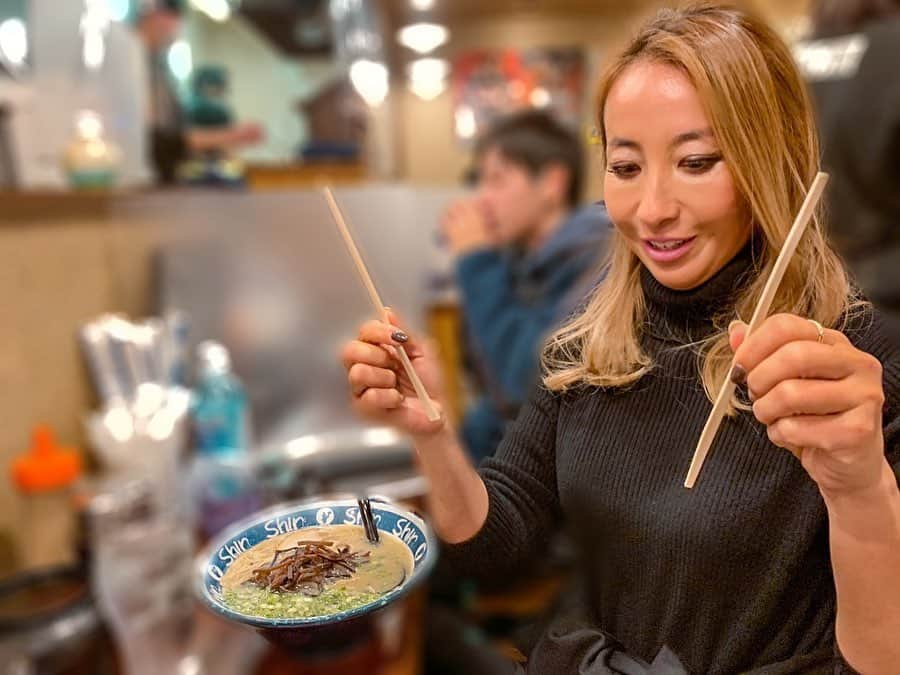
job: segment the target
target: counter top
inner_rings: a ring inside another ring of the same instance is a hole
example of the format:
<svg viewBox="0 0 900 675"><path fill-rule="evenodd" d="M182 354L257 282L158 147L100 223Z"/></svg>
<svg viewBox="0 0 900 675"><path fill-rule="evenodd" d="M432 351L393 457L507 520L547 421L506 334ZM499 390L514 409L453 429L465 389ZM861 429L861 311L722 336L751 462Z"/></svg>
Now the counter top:
<svg viewBox="0 0 900 675"><path fill-rule="evenodd" d="M258 164L248 163L246 175L248 190L233 191L199 187L185 187L99 190L78 192L62 190L32 190L26 191L0 190L0 226L32 221L81 220L108 217L114 205L150 198L164 196L244 194L258 192L307 190L328 183L341 186L362 184L367 181L367 173L364 166L351 163L316 163Z"/></svg>
<svg viewBox="0 0 900 675"><path fill-rule="evenodd" d="M42 190L40 191L0 191L0 224L17 224L25 221L74 218L78 219L100 217L108 215L112 203L116 200L138 193L127 191L107 191L75 192Z"/></svg>

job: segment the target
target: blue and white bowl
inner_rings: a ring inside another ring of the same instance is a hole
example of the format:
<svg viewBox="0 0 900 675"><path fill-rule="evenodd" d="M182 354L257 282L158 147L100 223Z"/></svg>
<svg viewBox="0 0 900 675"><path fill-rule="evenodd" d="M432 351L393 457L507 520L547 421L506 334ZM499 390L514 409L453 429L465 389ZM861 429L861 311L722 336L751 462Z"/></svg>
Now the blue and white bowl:
<svg viewBox="0 0 900 675"><path fill-rule="evenodd" d="M325 498L307 501L292 505L282 505L255 514L232 526L215 538L201 556L199 562L197 593L206 606L227 619L256 628L272 641L296 645L314 641L318 644L341 644L365 629L372 615L402 597L426 578L436 563L438 549L437 542L430 528L421 517L388 500L371 498L372 511L379 530L394 535L408 547L414 559L414 571L401 585L371 603L349 610L322 617L277 619L244 614L224 605L221 581L230 564L244 552L260 542L275 536L309 527L345 524L363 524L355 498Z"/></svg>

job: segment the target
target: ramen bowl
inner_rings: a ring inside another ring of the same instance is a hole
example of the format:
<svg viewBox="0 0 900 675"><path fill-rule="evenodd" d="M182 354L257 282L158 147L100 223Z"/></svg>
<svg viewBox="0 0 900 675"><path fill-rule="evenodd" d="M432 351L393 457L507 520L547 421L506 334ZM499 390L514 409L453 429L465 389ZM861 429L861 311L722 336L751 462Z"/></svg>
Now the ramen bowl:
<svg viewBox="0 0 900 675"><path fill-rule="evenodd" d="M301 540L305 529L344 525L363 525L356 498L342 498L322 498L276 507L259 512L233 525L213 539L199 558L196 590L200 599L210 610L226 619L258 630L270 641L288 646L303 646L314 645L323 649L336 649L354 642L369 632L375 615L407 594L427 577L436 562L438 547L431 529L421 517L400 505L389 500L371 498L374 519L380 532L395 536L408 550L412 560L412 569L401 584L366 604L320 616L299 618L263 616L242 612L226 604L222 581L230 566L245 552L273 537L296 532Z"/></svg>

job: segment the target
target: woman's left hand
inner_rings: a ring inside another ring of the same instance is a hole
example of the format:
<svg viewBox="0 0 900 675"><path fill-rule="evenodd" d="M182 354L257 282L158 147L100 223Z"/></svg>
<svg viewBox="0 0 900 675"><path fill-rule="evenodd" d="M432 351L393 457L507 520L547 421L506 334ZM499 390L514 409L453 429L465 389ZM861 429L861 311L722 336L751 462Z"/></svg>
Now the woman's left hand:
<svg viewBox="0 0 900 675"><path fill-rule="evenodd" d="M819 328L808 320L794 315L782 314L770 317L751 335L745 339L747 325L737 322L730 327L730 342L735 354L735 381L745 378L755 417L768 428L768 436L773 443L794 453L826 497L867 491L879 485L885 460L882 418L884 399L881 364L876 358L855 348L842 332L826 329L819 344Z"/></svg>

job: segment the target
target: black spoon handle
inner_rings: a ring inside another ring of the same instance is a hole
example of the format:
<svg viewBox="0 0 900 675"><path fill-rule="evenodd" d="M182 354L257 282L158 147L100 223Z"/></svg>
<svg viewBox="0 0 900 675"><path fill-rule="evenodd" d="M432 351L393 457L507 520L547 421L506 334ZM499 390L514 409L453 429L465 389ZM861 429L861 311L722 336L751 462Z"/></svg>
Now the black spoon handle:
<svg viewBox="0 0 900 675"><path fill-rule="evenodd" d="M367 539L371 543L379 543L379 535L377 526L375 522L369 498L359 498L358 504Z"/></svg>

